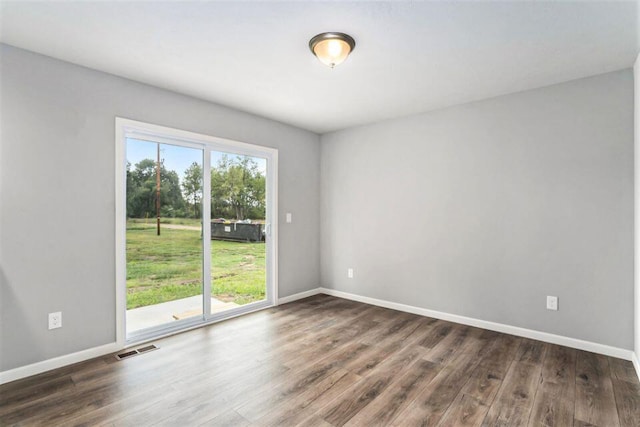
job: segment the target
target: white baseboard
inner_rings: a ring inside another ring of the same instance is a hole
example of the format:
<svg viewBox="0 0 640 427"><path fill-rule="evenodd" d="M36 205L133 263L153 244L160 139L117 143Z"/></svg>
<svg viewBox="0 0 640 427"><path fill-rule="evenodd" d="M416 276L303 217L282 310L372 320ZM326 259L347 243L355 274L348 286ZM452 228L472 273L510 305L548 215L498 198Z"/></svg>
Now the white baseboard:
<svg viewBox="0 0 640 427"><path fill-rule="evenodd" d="M626 360L634 360L633 351L587 341L514 326L487 321L438 311L372 298L326 288L319 288L320 292L325 294L387 308L410 313L439 319L461 324L504 333L536 340L601 354ZM634 362L637 371L640 372L636 357Z"/></svg>
<svg viewBox="0 0 640 427"><path fill-rule="evenodd" d="M632 362L634 366L635 370L639 380L640 380L640 361L638 358L638 354L634 352L632 354Z"/></svg>
<svg viewBox="0 0 640 427"><path fill-rule="evenodd" d="M121 348L116 342L100 346L57 357L9 370L0 372L0 384L4 384L13 381L30 376L38 374L51 370L115 352L119 351Z"/></svg>
<svg viewBox="0 0 640 427"><path fill-rule="evenodd" d="M323 288L316 288L314 289L294 294L289 296L283 297L278 299L278 305L284 304L312 296L322 293L321 290Z"/></svg>

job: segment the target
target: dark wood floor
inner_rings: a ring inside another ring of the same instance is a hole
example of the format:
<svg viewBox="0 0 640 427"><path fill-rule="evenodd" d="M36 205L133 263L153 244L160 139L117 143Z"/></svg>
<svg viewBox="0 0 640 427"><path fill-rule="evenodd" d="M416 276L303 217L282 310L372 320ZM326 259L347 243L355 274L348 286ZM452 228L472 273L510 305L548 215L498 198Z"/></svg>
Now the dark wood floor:
<svg viewBox="0 0 640 427"><path fill-rule="evenodd" d="M118 362L110 355L0 386L0 425L43 425L184 426L207 425L232 426L318 426L431 425L450 426L493 425L600 426L640 426L640 385L630 362L572 349L321 295L157 341L158 350Z"/></svg>

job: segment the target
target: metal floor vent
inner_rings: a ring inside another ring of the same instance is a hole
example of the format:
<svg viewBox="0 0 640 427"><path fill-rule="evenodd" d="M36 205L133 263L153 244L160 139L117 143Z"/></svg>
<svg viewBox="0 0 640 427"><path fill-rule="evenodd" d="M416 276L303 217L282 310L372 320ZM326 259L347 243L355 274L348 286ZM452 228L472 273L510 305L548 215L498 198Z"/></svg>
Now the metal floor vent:
<svg viewBox="0 0 640 427"><path fill-rule="evenodd" d="M158 349L159 348L154 345L151 345L147 346L132 350L122 353L118 354L115 356L117 360L122 360L141 354Z"/></svg>

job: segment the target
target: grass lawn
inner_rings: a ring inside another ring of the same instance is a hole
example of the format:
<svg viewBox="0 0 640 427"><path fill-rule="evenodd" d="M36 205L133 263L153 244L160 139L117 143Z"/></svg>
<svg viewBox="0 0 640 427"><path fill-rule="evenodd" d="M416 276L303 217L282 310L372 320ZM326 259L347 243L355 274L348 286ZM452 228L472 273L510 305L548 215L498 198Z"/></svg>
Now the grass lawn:
<svg viewBox="0 0 640 427"><path fill-rule="evenodd" d="M161 236L157 236L155 228L132 222L127 222L127 309L145 306L201 294L202 270L202 243L199 230L174 229L162 228ZM212 297L227 302L234 302L240 305L264 299L266 286L265 273L265 243L231 242L212 240L211 270Z"/></svg>

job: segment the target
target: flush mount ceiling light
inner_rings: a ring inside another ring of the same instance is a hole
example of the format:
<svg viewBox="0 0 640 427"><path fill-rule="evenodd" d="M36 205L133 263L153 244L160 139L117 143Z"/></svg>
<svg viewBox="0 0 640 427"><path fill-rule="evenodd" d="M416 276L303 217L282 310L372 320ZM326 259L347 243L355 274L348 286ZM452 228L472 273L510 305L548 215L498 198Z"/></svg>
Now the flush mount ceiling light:
<svg viewBox="0 0 640 427"><path fill-rule="evenodd" d="M309 46L313 54L323 63L331 68L345 61L348 56L355 48L355 40L350 36L346 34L338 32L326 32L314 36L309 42Z"/></svg>

